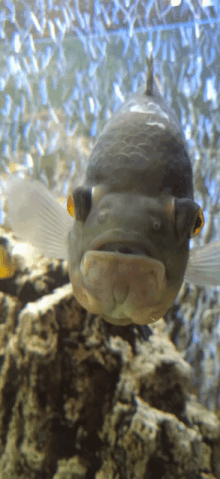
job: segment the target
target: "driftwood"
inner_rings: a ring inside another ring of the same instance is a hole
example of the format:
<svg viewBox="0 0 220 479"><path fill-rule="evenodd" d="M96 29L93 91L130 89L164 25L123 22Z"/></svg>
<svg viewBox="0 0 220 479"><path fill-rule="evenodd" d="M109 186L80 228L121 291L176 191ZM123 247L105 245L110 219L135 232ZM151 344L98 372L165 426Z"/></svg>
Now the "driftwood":
<svg viewBox="0 0 220 479"><path fill-rule="evenodd" d="M74 298L68 279L66 264L39 258L34 263L24 255L14 254L12 249L11 259L16 267L13 277L0 280L0 352L1 356L0 397L0 479L196 479L220 479L220 425L216 415L201 406L190 392L191 367L184 361L169 338L164 321L160 320L152 326L152 335L145 342L137 330L132 328L118 328L107 324L101 318L90 315L80 307ZM7 249L13 248L13 237L2 233L2 237L9 238Z"/></svg>

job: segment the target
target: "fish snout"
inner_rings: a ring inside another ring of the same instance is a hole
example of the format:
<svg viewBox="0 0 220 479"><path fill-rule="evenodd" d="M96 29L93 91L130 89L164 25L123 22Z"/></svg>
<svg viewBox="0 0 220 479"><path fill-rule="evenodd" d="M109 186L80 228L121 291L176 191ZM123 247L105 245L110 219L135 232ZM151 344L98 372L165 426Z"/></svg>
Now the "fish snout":
<svg viewBox="0 0 220 479"><path fill-rule="evenodd" d="M136 246L115 244L111 252L111 244L107 244L99 250L90 250L85 253L80 268L81 285L80 298L78 298L82 304L82 298L84 307L90 311L104 316L106 320L118 324L128 324L132 322L139 324L147 324L161 317L161 313L158 318L156 312L166 289L166 277L164 264L160 261L148 256L144 255L143 250ZM76 290L73 286L76 297L79 290L79 282Z"/></svg>

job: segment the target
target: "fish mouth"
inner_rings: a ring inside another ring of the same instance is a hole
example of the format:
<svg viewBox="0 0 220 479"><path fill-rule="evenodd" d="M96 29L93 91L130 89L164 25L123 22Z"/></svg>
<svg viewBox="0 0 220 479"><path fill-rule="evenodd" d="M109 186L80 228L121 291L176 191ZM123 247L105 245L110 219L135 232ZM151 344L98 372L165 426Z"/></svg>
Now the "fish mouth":
<svg viewBox="0 0 220 479"><path fill-rule="evenodd" d="M86 251L99 251L104 253L109 252L107 253L126 255L141 256L159 260L159 261L163 262L161 255L155 246L151 242L149 239L143 237L136 232L131 231L127 232L123 230L118 229L114 229L114 230L106 232L100 235L88 245Z"/></svg>
<svg viewBox="0 0 220 479"><path fill-rule="evenodd" d="M125 255L146 256L152 257L150 253L143 248L142 246L135 244L123 242L110 242L104 244L96 250L99 251L103 251L108 252L117 253Z"/></svg>
<svg viewBox="0 0 220 479"><path fill-rule="evenodd" d="M75 287L74 292L78 300L89 311L103 316L110 322L117 324L128 324L132 322L139 324L146 324L160 318L163 312L162 306L167 284L165 266L158 252L149 240L134 232L121 230L110 230L104 232L88 243L80 264L80 276L76 275L77 279L71 280Z"/></svg>

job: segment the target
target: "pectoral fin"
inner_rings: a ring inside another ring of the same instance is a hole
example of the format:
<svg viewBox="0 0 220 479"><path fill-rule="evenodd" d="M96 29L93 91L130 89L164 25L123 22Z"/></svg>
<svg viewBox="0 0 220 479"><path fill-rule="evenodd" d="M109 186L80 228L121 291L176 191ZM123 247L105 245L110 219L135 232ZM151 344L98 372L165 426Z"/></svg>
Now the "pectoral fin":
<svg viewBox="0 0 220 479"><path fill-rule="evenodd" d="M211 285L216 286L220 285L220 241L217 241L201 247L193 248L190 252L189 260L185 274L185 281L201 286L206 285Z"/></svg>
<svg viewBox="0 0 220 479"><path fill-rule="evenodd" d="M14 232L19 237L30 242L33 246L37 247L42 254L50 258L67 259L67 237L72 225L73 220L65 210L56 200L46 187L40 181L25 179L17 179L12 182L7 192L6 199L7 222L11 227Z"/></svg>

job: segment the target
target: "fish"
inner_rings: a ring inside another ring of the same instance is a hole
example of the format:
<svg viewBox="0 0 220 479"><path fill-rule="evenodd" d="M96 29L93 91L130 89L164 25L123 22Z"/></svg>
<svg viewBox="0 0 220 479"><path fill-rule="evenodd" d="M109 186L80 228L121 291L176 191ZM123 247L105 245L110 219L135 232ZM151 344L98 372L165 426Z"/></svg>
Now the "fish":
<svg viewBox="0 0 220 479"><path fill-rule="evenodd" d="M11 255L8 251L7 246L8 248L8 240L2 237L0 239L0 279L11 278L14 276L16 270L15 263Z"/></svg>
<svg viewBox="0 0 220 479"><path fill-rule="evenodd" d="M84 174L69 196L66 209L59 205L50 191L39 181L25 178L12 181L6 194L7 221L16 234L38 248L42 254L50 258L67 259L69 275L75 297L82 306L91 313L99 315L108 322L121 326L132 325L146 326L162 318L172 306L184 280L199 285L220 285L220 241L190 249L190 239L199 234L204 225L204 217L202 209L194 200L192 167L186 144L180 124L161 96L153 76L153 60L152 55L148 61L147 84L142 86L126 100L107 122L93 148Z"/></svg>

